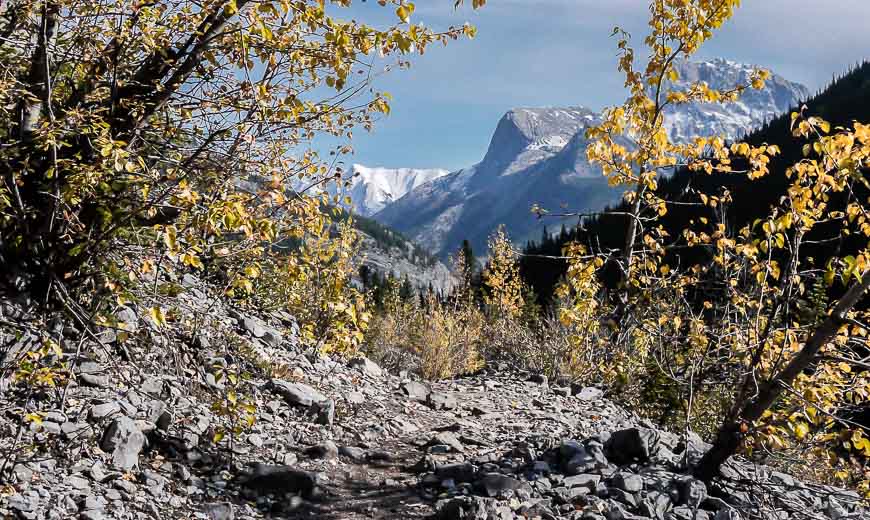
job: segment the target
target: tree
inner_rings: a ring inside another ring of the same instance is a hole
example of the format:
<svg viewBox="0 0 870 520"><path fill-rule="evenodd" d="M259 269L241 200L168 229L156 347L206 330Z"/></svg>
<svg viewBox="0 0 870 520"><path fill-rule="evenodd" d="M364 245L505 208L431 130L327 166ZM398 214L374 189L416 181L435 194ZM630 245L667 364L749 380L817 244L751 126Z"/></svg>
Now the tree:
<svg viewBox="0 0 870 520"><path fill-rule="evenodd" d="M329 228L322 209L325 199L311 195L310 188L335 177L335 158L326 163L309 145L316 136L329 135L347 141L356 127L370 128L378 116L389 113L389 95L371 90L368 55L405 56L475 31L468 25L435 32L411 21L415 5L403 0L392 0L397 23L381 29L337 17L351 1L285 0L128 1L13 0L0 4L0 142L0 259L9 272L25 275L25 288L49 297L58 284L74 287L93 282L116 239L151 244L161 238L168 259L199 270L211 262L234 262L240 266L227 272L233 286L247 288L255 271L247 264L280 241ZM338 156L351 150L343 145L334 152Z"/></svg>
<svg viewBox="0 0 870 520"><path fill-rule="evenodd" d="M496 319L513 319L519 317L524 308L524 294L526 290L520 275L516 252L502 225L489 237L488 244L489 258L486 266L482 274L483 294L483 303Z"/></svg>
<svg viewBox="0 0 870 520"><path fill-rule="evenodd" d="M624 219L626 232L619 251L591 250L578 243L565 248L569 261L568 280L560 292L572 302L561 312L564 323L575 328L578 347L593 351L602 345L601 337L610 338L609 352L598 356L604 377L616 370L622 381L648 380L664 375L685 392L687 429L696 410L723 424L695 472L706 481L716 477L722 464L740 449L788 447L787 436L799 443L811 437L833 450L842 447L870 456L866 432L838 415L840 405L863 402L870 394L870 378L859 353L867 347L867 314L859 304L870 286L870 260L866 170L870 156L870 127L858 123L834 129L828 122L801 112L792 115L793 136L804 141L804 158L788 169L789 186L784 196L769 207L766 216L740 229L730 229L725 218L732 199L730 192L703 193L695 190L678 200L664 198L657 188L663 173L682 167L693 175L746 176L750 181L765 178L780 147L766 144L728 143L721 136L699 137L684 143L671 143L663 123L666 106L694 102L718 103L736 100L746 88L761 88L769 73L756 70L746 84L721 92L699 82L680 92L669 89L669 82L677 79L673 61L691 56L729 18L740 2L733 0L651 0L649 30L645 43L650 51L647 63L637 68L628 33L618 29L621 69L630 95L623 105L606 110L601 124L589 129L588 160L600 166L612 185L627 186L625 210L607 213ZM801 254L804 242L857 236L863 241L858 254L832 258L823 268ZM703 216L683 224L678 233L668 233L660 223L671 207L688 204L703 208ZM843 289L830 306L820 297L813 313L800 309L795 300L805 299L821 277L831 293L839 282ZM612 292L600 293L596 270L605 265L620 265L622 285ZM587 326L606 322L611 297L617 299L620 319L607 328ZM700 255L681 255L681 251L701 251Z"/></svg>

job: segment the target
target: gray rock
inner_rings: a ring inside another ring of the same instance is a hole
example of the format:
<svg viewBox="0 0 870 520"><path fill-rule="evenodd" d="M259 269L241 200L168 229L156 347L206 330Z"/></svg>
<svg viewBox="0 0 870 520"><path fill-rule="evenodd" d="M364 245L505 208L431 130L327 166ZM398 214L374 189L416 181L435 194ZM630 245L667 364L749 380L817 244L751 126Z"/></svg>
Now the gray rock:
<svg viewBox="0 0 870 520"><path fill-rule="evenodd" d="M138 390L153 397L163 397L165 389L165 385L162 379L155 377L150 377L143 381Z"/></svg>
<svg viewBox="0 0 870 520"><path fill-rule="evenodd" d="M103 403L92 406L89 412L89 418L94 421L98 421L110 416L114 415L120 412L121 406L116 400L112 402Z"/></svg>
<svg viewBox="0 0 870 520"><path fill-rule="evenodd" d="M571 389L568 387L553 387L552 389L554 394L555 394L562 397L570 397L571 395Z"/></svg>
<svg viewBox="0 0 870 520"><path fill-rule="evenodd" d="M428 397L431 392L430 388L425 384L415 381L409 381L401 384L400 388L403 393L413 400L420 402L427 402Z"/></svg>
<svg viewBox="0 0 870 520"><path fill-rule="evenodd" d="M566 441L560 447L560 455L562 470L568 475L576 475L602 469L608 465L608 461L604 454L600 444L593 442L589 442L584 444L574 441Z"/></svg>
<svg viewBox="0 0 870 520"><path fill-rule="evenodd" d="M508 495L508 492L514 493L520 491L524 491L531 494L531 488L528 483L516 479L499 473L487 473L480 477L474 485L489 497L504 497Z"/></svg>
<svg viewBox="0 0 870 520"><path fill-rule="evenodd" d="M279 458L281 463L286 466L291 466L297 463L298 459L296 453L290 452L284 452Z"/></svg>
<svg viewBox="0 0 870 520"><path fill-rule="evenodd" d="M631 493L640 492L643 488L643 478L639 475L623 472L619 472L614 475L611 482L614 487Z"/></svg>
<svg viewBox="0 0 870 520"><path fill-rule="evenodd" d="M255 463L252 467L249 476L243 480L242 485L246 488L261 493L271 493L284 494L289 493L300 494L305 498L309 498L315 493L317 485L317 478L315 474L295 469L289 466Z"/></svg>
<svg viewBox="0 0 870 520"><path fill-rule="evenodd" d="M604 392L598 388L592 387L584 387L586 388L579 389L579 391L575 393L576 398L582 401L591 401L600 399L604 397Z"/></svg>
<svg viewBox="0 0 870 520"><path fill-rule="evenodd" d="M90 468L88 468L87 472L93 481L100 483L104 482L118 475L117 473L107 471L103 463L97 460Z"/></svg>
<svg viewBox="0 0 870 520"><path fill-rule="evenodd" d="M664 520L666 512L671 508L672 502L669 494L658 491L651 491L643 497L637 509L641 515L657 520Z"/></svg>
<svg viewBox="0 0 870 520"><path fill-rule="evenodd" d="M722 509L717 512L714 517L714 520L742 520L740 514L736 510L728 508L730 509Z"/></svg>
<svg viewBox="0 0 870 520"><path fill-rule="evenodd" d="M438 392L431 392L428 397L428 402L429 406L436 410L452 410L458 408L458 403L455 397L450 394Z"/></svg>
<svg viewBox="0 0 870 520"><path fill-rule="evenodd" d="M137 491L137 487L135 483L122 479L117 479L112 482L113 486L118 489L125 492L131 496L135 495Z"/></svg>
<svg viewBox="0 0 870 520"><path fill-rule="evenodd" d="M109 518L105 514L103 510L84 510L79 516L80 520L106 520Z"/></svg>
<svg viewBox="0 0 870 520"><path fill-rule="evenodd" d="M634 462L644 463L649 461L657 452L659 445L659 436L656 431L646 428L630 428L612 433L605 447L607 459L619 464L628 464Z"/></svg>
<svg viewBox="0 0 870 520"><path fill-rule="evenodd" d="M162 431L167 431L171 424L171 416L165 402L161 400L151 400L147 406L146 416L148 421L155 424L156 428Z"/></svg>
<svg viewBox="0 0 870 520"><path fill-rule="evenodd" d="M123 470L130 470L138 464L138 457L145 444L145 436L136 425L134 421L127 417L119 417L111 422L104 432L100 445L101 449L112 456L112 464L117 468Z"/></svg>
<svg viewBox="0 0 870 520"><path fill-rule="evenodd" d="M107 506L107 501L101 496L87 496L81 509L88 510L102 510Z"/></svg>
<svg viewBox="0 0 870 520"><path fill-rule="evenodd" d="M251 445L255 447L260 448L264 445L264 441L261 435L254 433L247 436L247 442L251 444Z"/></svg>
<svg viewBox="0 0 870 520"><path fill-rule="evenodd" d="M464 446L452 432L444 431L436 434L427 444L427 446L432 446L443 445L448 447L455 452L464 452Z"/></svg>
<svg viewBox="0 0 870 520"><path fill-rule="evenodd" d="M270 388L285 399L289 404L302 407L312 407L313 405L321 403L327 400L325 396L310 386L300 383L292 383L277 379L270 380Z"/></svg>
<svg viewBox="0 0 870 520"><path fill-rule="evenodd" d="M493 500L479 497L461 497L440 501L436 504L436 520L486 520L491 519L498 520L498 517L494 516L495 505Z"/></svg>
<svg viewBox="0 0 870 520"><path fill-rule="evenodd" d="M25 512L34 512L39 510L39 496L35 491L30 491L25 493L20 493L10 496L7 501L7 506L14 511Z"/></svg>
<svg viewBox="0 0 870 520"><path fill-rule="evenodd" d="M528 381L538 385L547 386L548 384L548 376L541 374L532 374L528 379Z"/></svg>
<svg viewBox="0 0 870 520"><path fill-rule="evenodd" d="M305 454L313 458L318 458L330 460L338 457L339 451L337 445L332 441L328 440L320 444L312 446L305 450Z"/></svg>
<svg viewBox="0 0 870 520"><path fill-rule="evenodd" d="M440 465L435 468L435 475L442 480L450 479L459 482L472 482L477 476L478 472L476 467L471 464L466 462L467 463L457 463Z"/></svg>
<svg viewBox="0 0 870 520"><path fill-rule="evenodd" d="M350 367L359 369L364 374L374 378L379 378L383 376L383 369L378 365L366 357L362 356L351 360L348 363Z"/></svg>
<svg viewBox="0 0 870 520"><path fill-rule="evenodd" d="M607 488L606 491L608 497L628 506L633 510L638 508L638 501L634 494L618 488Z"/></svg>
<svg viewBox="0 0 870 520"><path fill-rule="evenodd" d="M668 520L709 520L711 515L702 509L692 509L691 507L679 506L672 509L665 517Z"/></svg>
<svg viewBox="0 0 870 520"><path fill-rule="evenodd" d="M265 333L260 339L264 342L271 347L276 348L282 344L284 340L283 336L278 330L271 327L265 327Z"/></svg>
<svg viewBox="0 0 870 520"><path fill-rule="evenodd" d="M355 391L347 392L346 399L349 403L356 405L362 405L365 401L365 396L360 392Z"/></svg>
<svg viewBox="0 0 870 520"><path fill-rule="evenodd" d="M231 503L219 503L217 504L208 504L204 505L203 510L208 520L234 520L235 518L233 509Z"/></svg>
<svg viewBox="0 0 870 520"><path fill-rule="evenodd" d="M104 374L97 374L83 373L78 376L80 381L87 386L101 388L108 388L111 384L109 376Z"/></svg>
<svg viewBox="0 0 870 520"><path fill-rule="evenodd" d="M243 317L241 321L243 328L255 338L263 338L267 332L264 324L260 320L250 317Z"/></svg>
<svg viewBox="0 0 870 520"><path fill-rule="evenodd" d="M89 491L91 487L90 483L85 479L81 477L72 475L66 478L65 482L70 485L73 489L81 491Z"/></svg>
<svg viewBox="0 0 870 520"><path fill-rule="evenodd" d="M314 405L317 410L317 423L331 428L333 426L335 414L335 401L332 399L327 399Z"/></svg>
<svg viewBox="0 0 870 520"><path fill-rule="evenodd" d="M26 465L18 463L14 465L12 472L15 477L16 481L20 483L29 483L33 479L34 471Z"/></svg>
<svg viewBox="0 0 870 520"><path fill-rule="evenodd" d="M562 484L567 488L584 487L593 492L601 479L600 475L588 474L581 474L578 475L567 477L563 480Z"/></svg>
<svg viewBox="0 0 870 520"><path fill-rule="evenodd" d="M80 441L88 439L94 436L94 430L88 423L66 422L60 425L60 430L65 438L69 440L75 440Z"/></svg>
<svg viewBox="0 0 870 520"><path fill-rule="evenodd" d="M339 455L347 458L353 461L358 463L363 462L367 460L366 453L364 449L358 447L346 446L341 446L338 451Z"/></svg>
<svg viewBox="0 0 870 520"><path fill-rule="evenodd" d="M118 327L128 332L133 333L137 332L139 328L139 318L135 311L126 306L121 306L115 313L115 317L118 322Z"/></svg>
<svg viewBox="0 0 870 520"><path fill-rule="evenodd" d="M678 482L679 496L679 504L687 506L691 508L698 508L707 497L707 490L706 485L701 481L693 478L689 478Z"/></svg>

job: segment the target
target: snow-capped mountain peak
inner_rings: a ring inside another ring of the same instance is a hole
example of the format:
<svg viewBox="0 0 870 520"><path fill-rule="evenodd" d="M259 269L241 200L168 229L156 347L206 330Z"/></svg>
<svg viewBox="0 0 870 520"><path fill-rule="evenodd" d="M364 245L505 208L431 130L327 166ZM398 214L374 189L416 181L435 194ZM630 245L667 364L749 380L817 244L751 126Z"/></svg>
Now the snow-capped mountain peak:
<svg viewBox="0 0 870 520"><path fill-rule="evenodd" d="M810 93L803 85L789 81L777 75L772 75L762 90L746 89L736 102L723 104L706 103L672 106L665 109L665 125L673 141L684 141L696 136L708 137L715 135L724 135L732 139L738 139L777 115L783 113L809 97ZM761 67L719 58L705 61L679 61L674 66L679 77L676 81L665 83L665 91L684 91L697 82L704 82L712 89L726 91L750 83L752 74Z"/></svg>
<svg viewBox="0 0 870 520"><path fill-rule="evenodd" d="M501 224L505 224L513 239L520 241L540 236L543 225L557 222L536 220L529 210L535 204L551 209L566 207L576 211L597 211L621 198L622 192L608 186L598 167L586 160L586 129L600 122L600 115L584 107L561 108L519 108L508 111L499 121L483 160L475 165L422 185L384 207L374 218L398 229L442 257L456 250L463 239L469 239L476 250L485 249L487 236ZM731 140L737 139L808 98L809 93L805 87L773 74L762 90L744 90L738 101L724 105L703 103L672 105L665 112L665 123L673 141L683 141L694 136L722 135ZM676 64L678 79L665 85L666 90L686 89L700 80L717 90L727 90L748 83L756 67L722 59L697 62L682 61Z"/></svg>
<svg viewBox="0 0 870 520"><path fill-rule="evenodd" d="M379 211L386 205L401 198L410 191L428 182L447 175L450 171L442 169L428 169L367 167L359 164L354 164L350 172L343 177L348 186L346 194L350 196L356 213L365 216L370 216Z"/></svg>

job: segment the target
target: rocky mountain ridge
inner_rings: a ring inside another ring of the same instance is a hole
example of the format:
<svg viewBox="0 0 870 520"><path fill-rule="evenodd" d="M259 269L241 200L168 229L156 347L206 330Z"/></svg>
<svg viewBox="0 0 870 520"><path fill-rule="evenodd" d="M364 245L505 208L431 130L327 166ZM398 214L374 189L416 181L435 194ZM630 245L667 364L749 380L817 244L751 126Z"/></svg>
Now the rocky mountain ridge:
<svg viewBox="0 0 870 520"><path fill-rule="evenodd" d="M81 342L78 326L55 317L50 328L21 301L0 300L0 367L0 454L19 454L2 466L8 483L0 493L0 517L15 519L152 520L174 518L212 520L300 519L349 520L375 519L582 520L734 520L758 518L846 520L868 518L855 492L803 483L788 475L738 459L727 465L721 478L707 485L691 477L690 466L707 447L695 434L679 435L659 430L608 400L606 390L515 372L495 365L471 377L425 384L407 373L391 374L366 358L343 360L319 355L301 348L294 319L286 314L256 315L230 307L192 275L178 280L184 291L163 303L179 310L177 320L160 327L147 317L147 310L125 305L114 312L119 324ZM36 330L51 330L71 374L60 401L23 393L12 376L21 354L40 345ZM24 406L33 413L35 402L39 419L21 423ZM184 328L188 316L200 316L202 326L191 330ZM215 375L238 369L248 374L239 380ZM232 402L244 405L235 412L226 412ZM257 418L244 421L249 406Z"/></svg>
<svg viewBox="0 0 870 520"><path fill-rule="evenodd" d="M415 289L424 291L430 288L441 294L447 294L456 284L455 278L445 263L398 232L372 219L356 216L353 221L361 239L357 258L359 266L365 266L382 276L389 276L399 280L407 280Z"/></svg>
<svg viewBox="0 0 870 520"><path fill-rule="evenodd" d="M345 185L341 191L352 199L351 208L355 214L368 217L380 211L387 205L399 199L412 190L428 182L447 175L450 171L443 169L425 169L403 168L394 169L375 167L369 167L354 163L347 175L342 177Z"/></svg>
<svg viewBox="0 0 870 520"><path fill-rule="evenodd" d="M620 198L621 192L608 187L598 168L588 164L585 153L586 147L585 129L599 120L598 113L583 107L522 109L511 110L499 121L483 160L474 166L457 171L419 186L372 216L376 219L401 231L418 243L442 257L454 251L463 239L469 239L476 250L484 250L487 237L499 224L505 224L513 239L520 241L539 237L544 225L558 225L559 221L574 223L576 218L539 220L529 211L533 204L557 212L564 207L574 212L597 211ZM746 91L738 102L722 106L709 104L686 105L667 110L666 121L672 138L680 142L689 136L722 134L735 139L808 97L807 88L774 74L762 91ZM685 89L691 80L705 81L714 89L728 89L746 81L754 67L725 60L714 60L706 62L681 62L676 66L681 79L667 86L675 90Z"/></svg>

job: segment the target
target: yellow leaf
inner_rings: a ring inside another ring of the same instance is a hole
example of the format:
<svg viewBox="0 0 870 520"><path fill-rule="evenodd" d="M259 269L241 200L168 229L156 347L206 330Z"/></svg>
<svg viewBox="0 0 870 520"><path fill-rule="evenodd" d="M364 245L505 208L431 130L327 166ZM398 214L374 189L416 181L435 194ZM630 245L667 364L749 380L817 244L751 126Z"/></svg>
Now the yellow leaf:
<svg viewBox="0 0 870 520"><path fill-rule="evenodd" d="M164 312L162 308L158 307L153 307L149 309L149 315L156 325L161 326L166 326L166 320Z"/></svg>

